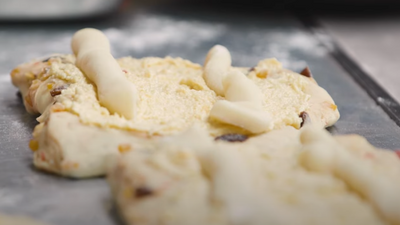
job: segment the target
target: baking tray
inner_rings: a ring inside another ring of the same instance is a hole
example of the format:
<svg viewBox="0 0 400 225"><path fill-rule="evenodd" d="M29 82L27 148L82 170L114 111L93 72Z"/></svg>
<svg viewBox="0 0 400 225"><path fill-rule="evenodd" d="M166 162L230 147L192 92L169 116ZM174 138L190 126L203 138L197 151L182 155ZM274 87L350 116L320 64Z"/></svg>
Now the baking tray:
<svg viewBox="0 0 400 225"><path fill-rule="evenodd" d="M276 57L288 68L299 71L307 65L311 68L317 82L329 92L335 100L341 113L341 119L329 130L335 134L356 133L365 136L374 146L391 149L400 148L400 129L370 94L361 87L350 73L334 56L336 48L330 37L322 33L315 35L297 18L289 15L272 15L244 14L204 11L200 9L192 10L162 9L142 9L118 18L106 21L48 25L44 24L0 24L0 44L3 48L0 55L0 212L11 214L26 215L56 225L111 225L120 224L114 210L106 181L101 178L85 180L76 180L57 177L35 170L30 163L32 154L27 147L36 118L26 113L16 94L16 89L11 85L8 73L15 66L30 59L57 52L64 53L70 52L70 38L76 30L88 26L102 29L112 42L114 56L118 57L130 55L134 57L155 56L163 57L167 55L183 57L201 64L209 48L216 44L223 44L232 52L234 66L253 66L261 59L268 57Z"/></svg>
<svg viewBox="0 0 400 225"><path fill-rule="evenodd" d="M69 1L61 0L0 0L0 20L16 21L49 20L69 20L96 17L116 12L122 3L122 0L67 0Z"/></svg>

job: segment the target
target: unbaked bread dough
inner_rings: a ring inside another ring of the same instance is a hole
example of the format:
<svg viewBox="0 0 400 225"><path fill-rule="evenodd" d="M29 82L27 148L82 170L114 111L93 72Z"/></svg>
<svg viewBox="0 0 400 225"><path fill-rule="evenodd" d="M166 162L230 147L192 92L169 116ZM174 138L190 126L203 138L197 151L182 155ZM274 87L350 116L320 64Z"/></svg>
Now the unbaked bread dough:
<svg viewBox="0 0 400 225"><path fill-rule="evenodd" d="M354 135L333 137L321 128L335 124L339 117L337 107L327 92L316 83L309 71L300 74L284 69L276 59L261 60L254 69L233 67L229 51L224 46L215 46L207 54L204 66L179 58L113 58L107 38L99 30L83 29L75 34L71 45L74 55L54 55L45 60L36 60L19 66L11 72L12 83L20 89L27 112L41 114L29 145L34 153L34 166L64 176L81 178L104 175L108 170L108 178L116 203L127 224L204 225L325 224L400 225L400 196L396 192L400 187L400 161L393 152L376 149L360 136ZM237 141L230 144L222 140ZM0 225L5 220L0 216Z"/></svg>
<svg viewBox="0 0 400 225"><path fill-rule="evenodd" d="M332 137L325 130L307 125L304 129L298 130L288 127L251 138L244 142L234 143L215 141L207 135L205 130L194 128L179 135L158 139L153 147L137 149L133 148L118 157L109 173L108 179L118 206L127 224L150 225L154 224L177 225L192 225L213 224L218 225L305 224L343 225L366 224L374 225L383 224L399 224L400 195L395 191L400 189L400 161L394 152L374 148L360 136L354 135ZM330 169L320 169L314 160L333 161L326 164ZM311 159L305 160L311 149L315 152L328 152L328 154L318 153Z"/></svg>
<svg viewBox="0 0 400 225"><path fill-rule="evenodd" d="M72 50L75 55L77 55L80 53L84 53L84 52L96 49L102 49L108 52L111 50L109 42L107 37L100 31L96 29L92 28L85 28L76 32L72 38L71 45Z"/></svg>
<svg viewBox="0 0 400 225"><path fill-rule="evenodd" d="M21 91L26 109L31 113L42 114L37 119L40 123L35 129L30 146L34 153L34 163L36 167L66 176L79 177L99 176L105 173L106 162L109 155L119 154L117 146L126 144L118 137L131 137L135 142L137 138L148 139L180 133L196 123L214 137L230 133L252 136L289 126L299 129L304 121L302 115L307 114L314 125L325 127L333 124L339 119L339 113L333 100L325 90L317 85L314 79L282 68L281 64L275 59L261 60L255 68L240 68L231 66L230 52L224 47L218 45L210 50L204 66L179 58L166 57L162 58L149 57L140 59L126 57L115 60L109 52L108 40L99 30L85 29L76 33L73 39L72 48L77 57L73 55L55 55L45 60L36 60L19 66L11 72L12 81ZM95 46L90 41L93 36L97 37ZM100 142L111 143L97 146ZM222 75L214 72L222 70Z"/></svg>
<svg viewBox="0 0 400 225"><path fill-rule="evenodd" d="M99 102L108 109L111 113L117 113L127 119L134 119L137 106L137 93L135 85L127 79L118 63L111 54L108 40L102 32L94 29L87 28L79 31L73 36L71 46L76 57L76 65L84 72L86 76L96 84Z"/></svg>
<svg viewBox="0 0 400 225"><path fill-rule="evenodd" d="M39 222L27 217L11 215L0 214L0 225L46 225L43 223Z"/></svg>

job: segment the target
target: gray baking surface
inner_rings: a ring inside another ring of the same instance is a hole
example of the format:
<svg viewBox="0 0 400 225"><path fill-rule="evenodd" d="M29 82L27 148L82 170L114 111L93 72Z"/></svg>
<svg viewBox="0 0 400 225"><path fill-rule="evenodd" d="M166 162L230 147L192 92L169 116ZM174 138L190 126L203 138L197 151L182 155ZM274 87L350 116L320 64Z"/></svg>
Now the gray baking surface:
<svg viewBox="0 0 400 225"><path fill-rule="evenodd" d="M234 64L238 66L253 66L261 59L268 57L276 57L288 68L298 71L309 65L318 83L328 91L336 101L341 113L340 121L330 131L336 134L356 133L364 136L375 146L391 149L400 148L400 129L387 116L329 55L329 49L322 47L315 38L306 32L296 20L288 16L277 17L215 13L198 11L138 11L117 20L105 22L77 24L63 24L43 25L39 24L21 25L0 25L0 44L2 48L0 57L0 212L26 215L56 225L106 225L119 224L113 211L108 187L105 181L100 178L79 181L57 177L35 170L31 164L31 153L27 145L35 123L34 116L28 115L15 94L17 90L11 84L8 75L12 68L27 60L56 52L70 53L69 43L71 36L76 30L86 26L96 27L103 30L110 39L115 57L130 55L135 57L172 55L186 58L201 64L209 48L216 44L223 44L231 50Z"/></svg>

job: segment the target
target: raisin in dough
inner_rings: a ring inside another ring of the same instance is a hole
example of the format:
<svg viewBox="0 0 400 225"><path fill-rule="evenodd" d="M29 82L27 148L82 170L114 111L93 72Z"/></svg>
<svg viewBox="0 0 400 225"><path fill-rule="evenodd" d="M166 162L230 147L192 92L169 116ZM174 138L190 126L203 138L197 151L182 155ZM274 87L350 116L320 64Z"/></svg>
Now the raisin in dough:
<svg viewBox="0 0 400 225"><path fill-rule="evenodd" d="M216 91L214 86L208 84L209 79L215 75L214 65L218 65L219 57L230 57L229 51L215 52L215 48L211 49L204 66L179 58L158 58L150 57L139 59L128 57L114 59L109 53L109 47L104 43L106 39L100 39L102 48L96 50L90 43L90 31L88 36L84 36L84 41L72 46L76 55L55 55L46 59L39 59L20 65L11 72L12 81L21 91L26 110L33 114L41 114L37 119L40 123L36 128L30 146L34 153L34 164L38 168L66 176L77 177L99 176L105 173L106 162L109 155L120 154L117 146L123 146L130 136L133 142L141 143L153 138L175 134L185 130L195 123L207 130L210 135L215 137L228 133L235 133L247 135L256 135L289 126L299 129L303 121L299 115L303 112L307 112L313 124L321 126L330 126L338 120L339 113L334 102L326 91L317 85L314 79L285 69L274 59L261 60L254 69L232 67L230 60L225 59L224 76L215 78L222 84L222 92ZM85 58L87 53L99 51L116 64L112 63L112 72L119 66L121 71L114 74L110 72L109 76L118 76L117 83L108 84L113 87L125 82L121 90L131 87L137 90L125 93L132 97L116 103L115 107L107 103L113 102L108 96L118 96L117 88L107 88L107 74L98 74L95 67L85 64L86 60L94 62L101 59ZM121 105L129 105L128 110L120 109ZM97 141L111 144L98 145ZM114 94L107 95L107 89ZM242 96L234 91L239 89ZM221 45L216 49L225 49ZM77 140L73 145L71 140ZM102 101L101 95L105 96Z"/></svg>
<svg viewBox="0 0 400 225"><path fill-rule="evenodd" d="M398 191L400 187L400 161L394 152L374 148L362 137L355 135L333 137L320 128L309 127L299 130L289 127L247 139L243 142L230 143L211 139L204 130L195 129L167 138L159 139L157 144L150 148L137 149L133 148L118 157L109 173L108 179L117 205L127 224L144 225L162 224L169 225L200 225L204 224L221 225L302 224L306 225L367 224L373 225L384 224L400 224L399 215L400 201ZM331 163L324 164L329 168L323 170L318 169L318 160ZM319 153L324 152L334 152L339 155Z"/></svg>

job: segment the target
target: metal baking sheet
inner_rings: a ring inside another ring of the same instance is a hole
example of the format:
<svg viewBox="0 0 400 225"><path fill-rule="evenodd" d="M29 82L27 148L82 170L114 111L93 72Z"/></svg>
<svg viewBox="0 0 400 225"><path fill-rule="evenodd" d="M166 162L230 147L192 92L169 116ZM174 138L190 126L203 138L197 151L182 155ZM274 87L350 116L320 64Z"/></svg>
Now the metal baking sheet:
<svg viewBox="0 0 400 225"><path fill-rule="evenodd" d="M66 1L62 0L14 0L10 1L4 0L0 0L0 20L17 21L42 20L67 20L89 18L115 12L121 4L122 0L70 0Z"/></svg>
<svg viewBox="0 0 400 225"><path fill-rule="evenodd" d="M16 89L11 85L8 74L13 67L33 58L56 52L70 53L69 43L72 34L78 29L89 26L102 29L111 40L114 55L118 57L130 55L134 57L155 56L163 57L167 55L183 57L201 64L209 48L216 44L223 44L231 50L234 64L238 66L253 66L261 59L268 57L276 57L288 68L298 71L307 65L311 68L316 80L330 93L335 100L341 113L340 121L330 131L336 134L356 133L365 136L374 146L391 149L400 148L400 129L331 56L329 45L323 45L312 35L306 31L298 20L290 16L240 15L232 13L213 12L198 10L175 10L171 9L155 10L146 9L136 11L119 19L99 22L89 22L77 24L28 24L0 24L0 44L2 48L0 57L0 212L11 214L26 215L56 225L69 225L73 224L88 225L111 225L120 224L114 211L108 187L104 179L75 180L57 177L35 170L31 163L32 154L27 147L36 118L26 113L16 94Z"/></svg>

